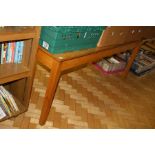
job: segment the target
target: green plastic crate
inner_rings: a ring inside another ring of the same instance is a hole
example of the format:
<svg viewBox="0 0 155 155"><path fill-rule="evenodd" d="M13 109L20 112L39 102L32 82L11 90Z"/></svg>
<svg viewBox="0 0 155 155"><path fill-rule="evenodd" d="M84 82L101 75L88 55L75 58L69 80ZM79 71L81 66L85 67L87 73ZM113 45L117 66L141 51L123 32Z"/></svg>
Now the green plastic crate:
<svg viewBox="0 0 155 155"><path fill-rule="evenodd" d="M63 53L66 51L73 51L81 49L89 48L93 48L97 46L96 45L100 37L102 32L105 28L104 26L43 26L41 30L41 34L39 43L42 47L46 49L50 52L55 54L59 53Z"/></svg>

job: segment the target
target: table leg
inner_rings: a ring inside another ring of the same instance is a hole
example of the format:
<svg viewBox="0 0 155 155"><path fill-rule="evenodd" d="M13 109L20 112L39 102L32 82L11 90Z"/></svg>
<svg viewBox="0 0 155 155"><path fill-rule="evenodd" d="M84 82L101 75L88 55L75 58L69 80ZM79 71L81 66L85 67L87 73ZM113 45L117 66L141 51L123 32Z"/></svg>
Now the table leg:
<svg viewBox="0 0 155 155"><path fill-rule="evenodd" d="M52 64L54 65L52 66L50 75L47 88L46 91L45 97L44 99L42 108L39 122L41 124L39 125L44 125L46 121L50 111L51 107L55 94L58 83L60 78L61 73L60 66L61 68L61 63L56 61Z"/></svg>
<svg viewBox="0 0 155 155"><path fill-rule="evenodd" d="M121 75L125 78L126 77L127 77L129 70L138 52L139 52L140 46L139 46L135 48L134 48L130 57L127 64L125 69Z"/></svg>

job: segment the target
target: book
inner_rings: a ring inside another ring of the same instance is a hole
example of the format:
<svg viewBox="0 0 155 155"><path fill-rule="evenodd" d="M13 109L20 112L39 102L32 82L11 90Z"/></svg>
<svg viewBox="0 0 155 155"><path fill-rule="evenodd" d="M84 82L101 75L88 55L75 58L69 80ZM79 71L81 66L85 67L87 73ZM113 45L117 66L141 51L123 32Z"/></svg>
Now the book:
<svg viewBox="0 0 155 155"><path fill-rule="evenodd" d="M19 111L19 109L16 103L15 102L15 101L13 97L10 93L10 92L6 90L3 86L0 86L0 91L2 91L3 95L7 100L11 106L14 112L15 111Z"/></svg>
<svg viewBox="0 0 155 155"><path fill-rule="evenodd" d="M19 41L18 41L16 42L15 43L15 50L14 59L14 63L18 63L18 51L19 45Z"/></svg>
<svg viewBox="0 0 155 155"><path fill-rule="evenodd" d="M120 63L118 60L113 57L109 57L111 58L108 58L108 60L110 63L111 68L110 71L113 71L111 72L118 70Z"/></svg>
<svg viewBox="0 0 155 155"><path fill-rule="evenodd" d="M12 52L11 59L11 63L15 62L14 61L15 53L15 42L12 42L11 45L11 54Z"/></svg>
<svg viewBox="0 0 155 155"><path fill-rule="evenodd" d="M117 68L117 70L123 70L124 69L126 65L126 61L116 55L113 57L118 61L120 62Z"/></svg>
<svg viewBox="0 0 155 155"><path fill-rule="evenodd" d="M1 46L1 64L3 64L3 60L4 50L3 52L4 47L4 43L2 43Z"/></svg>
<svg viewBox="0 0 155 155"><path fill-rule="evenodd" d="M4 65L6 63L6 59L7 47L8 45L6 41L5 43L2 44L4 44L3 47L3 52L2 50L3 54L2 61Z"/></svg>
<svg viewBox="0 0 155 155"><path fill-rule="evenodd" d="M5 107L3 103L2 103L0 99L0 106L3 111L7 117L7 115L8 115L5 109Z"/></svg>
<svg viewBox="0 0 155 155"><path fill-rule="evenodd" d="M10 63L11 61L11 54L12 56L11 49L11 43L9 42L7 46L6 55L6 63Z"/></svg>
<svg viewBox="0 0 155 155"><path fill-rule="evenodd" d="M6 112L8 116L12 116L9 106L7 105L4 99L1 94L1 91L0 94L0 99L1 105L2 103L5 108L5 112Z"/></svg>
<svg viewBox="0 0 155 155"><path fill-rule="evenodd" d="M102 59L102 66L101 66L104 71L109 72L110 71L110 67L111 67L109 63L105 58L103 61Z"/></svg>
<svg viewBox="0 0 155 155"><path fill-rule="evenodd" d="M5 116L6 118L6 115L4 111L3 111L1 107L0 108L0 119L4 118Z"/></svg>
<svg viewBox="0 0 155 155"><path fill-rule="evenodd" d="M23 51L24 45L24 41L20 41L19 44L18 51L18 55L17 58L18 56L17 61L19 63L23 62L22 61Z"/></svg>
<svg viewBox="0 0 155 155"><path fill-rule="evenodd" d="M1 56L2 50L1 52L2 48L2 43L0 43L0 65L1 63Z"/></svg>

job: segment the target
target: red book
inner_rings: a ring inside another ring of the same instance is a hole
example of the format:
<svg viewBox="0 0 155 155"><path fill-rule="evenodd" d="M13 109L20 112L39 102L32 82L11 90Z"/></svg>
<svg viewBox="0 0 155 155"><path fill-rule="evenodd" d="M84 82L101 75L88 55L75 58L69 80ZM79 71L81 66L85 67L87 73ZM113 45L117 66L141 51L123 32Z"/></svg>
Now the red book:
<svg viewBox="0 0 155 155"><path fill-rule="evenodd" d="M15 42L12 42L11 45L11 53L12 51L11 59L12 64L14 62L15 50Z"/></svg>

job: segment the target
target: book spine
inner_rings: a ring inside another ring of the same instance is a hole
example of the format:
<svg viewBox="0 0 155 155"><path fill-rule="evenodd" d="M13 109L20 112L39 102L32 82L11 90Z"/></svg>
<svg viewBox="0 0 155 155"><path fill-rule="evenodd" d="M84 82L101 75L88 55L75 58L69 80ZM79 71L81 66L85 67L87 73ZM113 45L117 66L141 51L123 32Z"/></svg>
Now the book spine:
<svg viewBox="0 0 155 155"><path fill-rule="evenodd" d="M8 106L11 113L14 113L14 110L11 103L10 102L7 97L5 93L4 95L4 92L0 89L1 94L5 102Z"/></svg>
<svg viewBox="0 0 155 155"><path fill-rule="evenodd" d="M12 100L12 96L9 95L4 87L0 86L0 91L2 92L3 96L3 97L8 105L10 106L10 110L14 113L15 112L19 110L17 109L16 111L16 103L15 106ZM14 102L15 102L15 101L14 100Z"/></svg>
<svg viewBox="0 0 155 155"><path fill-rule="evenodd" d="M6 118L6 115L3 109L2 108L1 106L0 109L0 119L4 118L5 116Z"/></svg>
<svg viewBox="0 0 155 155"><path fill-rule="evenodd" d="M110 68L110 66L109 62L105 59L103 61L102 68L104 71L109 72Z"/></svg>
<svg viewBox="0 0 155 155"><path fill-rule="evenodd" d="M18 58L17 62L20 63L22 62L22 58L24 45L24 41L20 41L19 43L18 54Z"/></svg>
<svg viewBox="0 0 155 155"><path fill-rule="evenodd" d="M12 116L9 106L7 105L3 97L2 98L1 90L0 93L0 99L2 103L5 107L5 112L6 112L8 116Z"/></svg>
<svg viewBox="0 0 155 155"><path fill-rule="evenodd" d="M14 62L15 52L15 42L12 42L11 45L11 51L12 53L11 60L12 64Z"/></svg>
<svg viewBox="0 0 155 155"><path fill-rule="evenodd" d="M0 91L1 89L3 93L6 98L10 104L14 112L15 111L19 111L18 107L14 100L12 95L2 86L0 86Z"/></svg>
<svg viewBox="0 0 155 155"><path fill-rule="evenodd" d="M2 57L3 61L3 65L4 64L6 63L6 59L7 47L8 46L6 42L4 43L3 52L3 59Z"/></svg>
<svg viewBox="0 0 155 155"><path fill-rule="evenodd" d="M117 67L117 70L123 70L124 69L126 64L125 60L124 60L116 55L116 56L113 57L118 61L119 61L119 63Z"/></svg>
<svg viewBox="0 0 155 155"><path fill-rule="evenodd" d="M112 72L114 69L114 65L110 60L110 58L107 59L109 66L109 70L107 71Z"/></svg>
<svg viewBox="0 0 155 155"><path fill-rule="evenodd" d="M10 58L11 60L11 53L12 55L11 50L11 43L9 42L7 47L6 54L6 63L10 63L11 62Z"/></svg>
<svg viewBox="0 0 155 155"><path fill-rule="evenodd" d="M3 60L4 50L4 43L2 43L1 50L1 64L3 64Z"/></svg>
<svg viewBox="0 0 155 155"><path fill-rule="evenodd" d="M0 63L1 65L1 61L2 51L2 43L0 43Z"/></svg>
<svg viewBox="0 0 155 155"><path fill-rule="evenodd" d="M19 42L15 42L15 52L14 59L14 63L18 63L18 54Z"/></svg>
<svg viewBox="0 0 155 155"><path fill-rule="evenodd" d="M0 106L5 113L8 114L6 112L6 108L2 102L0 98Z"/></svg>

